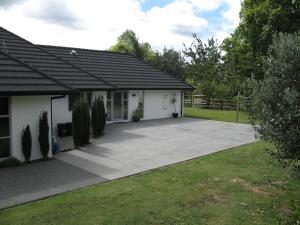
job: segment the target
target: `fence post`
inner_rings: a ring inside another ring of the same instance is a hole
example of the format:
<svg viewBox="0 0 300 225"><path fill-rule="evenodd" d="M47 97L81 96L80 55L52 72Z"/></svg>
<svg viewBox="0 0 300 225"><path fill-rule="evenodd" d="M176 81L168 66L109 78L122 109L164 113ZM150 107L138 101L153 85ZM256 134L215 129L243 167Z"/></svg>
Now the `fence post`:
<svg viewBox="0 0 300 225"><path fill-rule="evenodd" d="M191 106L193 109L194 105L194 101L193 92L191 92Z"/></svg>
<svg viewBox="0 0 300 225"><path fill-rule="evenodd" d="M236 111L237 109L236 116L236 122L239 122L239 117L240 103L239 104L240 98L240 93L238 90L237 100Z"/></svg>

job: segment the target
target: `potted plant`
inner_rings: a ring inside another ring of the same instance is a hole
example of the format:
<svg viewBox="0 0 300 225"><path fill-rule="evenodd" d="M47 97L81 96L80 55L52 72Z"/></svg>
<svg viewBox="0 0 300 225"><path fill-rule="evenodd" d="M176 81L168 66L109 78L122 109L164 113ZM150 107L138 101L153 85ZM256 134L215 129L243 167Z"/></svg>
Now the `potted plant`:
<svg viewBox="0 0 300 225"><path fill-rule="evenodd" d="M173 98L171 100L171 104L173 104L174 108L174 112L172 114L173 118L177 118L178 117L178 113L176 111L176 105L177 99L176 98L176 94L174 94Z"/></svg>
<svg viewBox="0 0 300 225"><path fill-rule="evenodd" d="M140 108L139 106L133 113L132 117L132 121L135 122L139 122L142 117L143 112Z"/></svg>

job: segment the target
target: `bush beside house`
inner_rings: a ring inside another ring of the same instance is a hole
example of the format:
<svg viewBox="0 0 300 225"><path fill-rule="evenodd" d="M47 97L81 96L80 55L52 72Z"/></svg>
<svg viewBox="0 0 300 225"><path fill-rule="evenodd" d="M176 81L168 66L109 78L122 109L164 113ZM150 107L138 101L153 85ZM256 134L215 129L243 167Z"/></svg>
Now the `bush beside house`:
<svg viewBox="0 0 300 225"><path fill-rule="evenodd" d="M40 148L43 158L46 159L48 158L49 148L49 130L48 119L48 115L47 111L43 111L42 113L41 111L39 122L39 138Z"/></svg>
<svg viewBox="0 0 300 225"><path fill-rule="evenodd" d="M32 138L30 128L30 126L28 125L23 129L22 134L22 150L25 160L25 161L29 162L30 161L32 145Z"/></svg>
<svg viewBox="0 0 300 225"><path fill-rule="evenodd" d="M91 123L93 131L93 135L94 137L98 137L103 134L104 128L105 128L106 120L105 109L103 100L99 97L97 97L93 103L92 108L91 119Z"/></svg>
<svg viewBox="0 0 300 225"><path fill-rule="evenodd" d="M82 99L78 99L75 103L73 107L72 117L73 131L73 139L75 148L85 145L89 143L90 127L90 118L89 105L81 100Z"/></svg>

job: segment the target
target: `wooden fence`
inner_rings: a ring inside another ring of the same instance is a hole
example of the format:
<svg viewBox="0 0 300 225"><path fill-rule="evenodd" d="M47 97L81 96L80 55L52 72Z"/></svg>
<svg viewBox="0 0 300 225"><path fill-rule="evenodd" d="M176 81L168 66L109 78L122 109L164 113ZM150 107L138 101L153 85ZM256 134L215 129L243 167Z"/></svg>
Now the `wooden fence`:
<svg viewBox="0 0 300 225"><path fill-rule="evenodd" d="M195 107L211 109L231 110L236 110L236 104L230 100L224 100L208 98L204 95L189 95L185 94L184 103L185 106L191 107Z"/></svg>

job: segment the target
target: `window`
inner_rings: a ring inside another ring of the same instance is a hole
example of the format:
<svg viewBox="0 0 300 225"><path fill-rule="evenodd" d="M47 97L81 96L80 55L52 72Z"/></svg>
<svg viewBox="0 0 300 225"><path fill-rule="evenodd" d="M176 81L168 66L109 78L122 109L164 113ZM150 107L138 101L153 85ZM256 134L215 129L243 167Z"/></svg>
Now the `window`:
<svg viewBox="0 0 300 225"><path fill-rule="evenodd" d="M163 110L167 110L169 105L169 96L167 95L163 95Z"/></svg>
<svg viewBox="0 0 300 225"><path fill-rule="evenodd" d="M7 157L10 155L10 138L9 119L9 101L7 97L0 97L0 158Z"/></svg>
<svg viewBox="0 0 300 225"><path fill-rule="evenodd" d="M107 109L107 121L111 121L111 97L112 93L113 92L109 91L107 93L107 99L106 103Z"/></svg>
<svg viewBox="0 0 300 225"><path fill-rule="evenodd" d="M79 98L79 94L72 94L68 96L69 111L72 111L73 107L73 106L78 98Z"/></svg>
<svg viewBox="0 0 300 225"><path fill-rule="evenodd" d="M126 120L128 119L128 93L129 92L125 91L123 93L123 119Z"/></svg>

